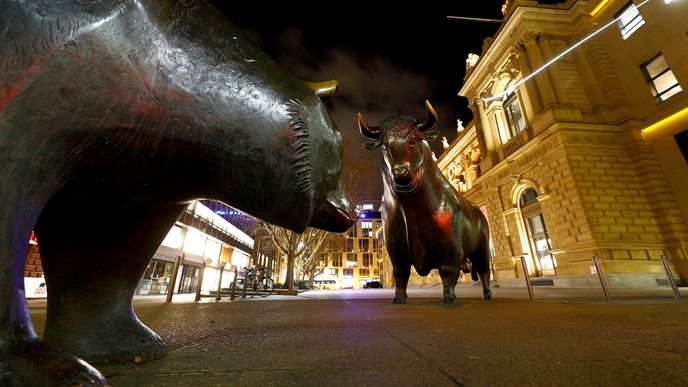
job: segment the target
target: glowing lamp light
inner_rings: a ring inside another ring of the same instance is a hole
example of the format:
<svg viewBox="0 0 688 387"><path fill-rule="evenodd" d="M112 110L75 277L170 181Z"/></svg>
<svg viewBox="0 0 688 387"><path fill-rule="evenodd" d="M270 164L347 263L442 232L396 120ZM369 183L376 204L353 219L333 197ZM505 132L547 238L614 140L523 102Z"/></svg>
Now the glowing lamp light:
<svg viewBox="0 0 688 387"><path fill-rule="evenodd" d="M658 134L664 130L662 129L670 128L676 126L681 126L688 122L688 107L677 112L672 115L665 118L645 128L641 131L646 139L653 136Z"/></svg>
<svg viewBox="0 0 688 387"><path fill-rule="evenodd" d="M215 214L221 215L225 215L228 213L225 211L219 210L215 212L217 213Z"/></svg>
<svg viewBox="0 0 688 387"><path fill-rule="evenodd" d="M610 1L611 0L603 0L591 11L590 15L593 16L594 16L602 10Z"/></svg>
<svg viewBox="0 0 688 387"><path fill-rule="evenodd" d="M360 218L366 218L366 214L364 213L363 212L360 216Z"/></svg>

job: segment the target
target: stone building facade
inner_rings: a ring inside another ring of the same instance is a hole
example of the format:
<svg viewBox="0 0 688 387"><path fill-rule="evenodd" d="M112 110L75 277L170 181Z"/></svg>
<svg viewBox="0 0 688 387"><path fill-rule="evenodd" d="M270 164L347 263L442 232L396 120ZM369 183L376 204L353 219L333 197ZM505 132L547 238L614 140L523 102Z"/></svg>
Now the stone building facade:
<svg viewBox="0 0 688 387"><path fill-rule="evenodd" d="M594 272L592 256L599 257L612 286L656 286L664 281L660 255L668 257L676 277L688 278L688 35L688 2L654 0L548 1L514 0L504 3L504 24L493 38L486 39L480 59L467 62L465 81L458 95L468 97L475 118L440 157L437 163L453 184L487 213L492 233L494 278L504 283L523 276L520 257L525 256L530 276L550 276L562 286L588 286Z"/></svg>

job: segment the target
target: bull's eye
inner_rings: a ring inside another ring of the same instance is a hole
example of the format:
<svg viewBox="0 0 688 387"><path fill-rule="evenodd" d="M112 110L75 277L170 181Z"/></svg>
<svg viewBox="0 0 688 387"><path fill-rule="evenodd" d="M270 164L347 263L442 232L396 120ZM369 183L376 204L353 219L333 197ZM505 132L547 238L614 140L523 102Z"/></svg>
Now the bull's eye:
<svg viewBox="0 0 688 387"><path fill-rule="evenodd" d="M410 137L407 139L407 143L412 149L415 146L416 140L414 137Z"/></svg>

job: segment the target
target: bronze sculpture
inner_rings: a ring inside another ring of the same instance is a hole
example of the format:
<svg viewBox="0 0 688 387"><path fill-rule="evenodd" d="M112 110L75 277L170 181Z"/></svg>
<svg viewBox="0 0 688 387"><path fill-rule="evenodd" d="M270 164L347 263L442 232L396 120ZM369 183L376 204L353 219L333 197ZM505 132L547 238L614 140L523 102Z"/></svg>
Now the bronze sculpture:
<svg viewBox="0 0 688 387"><path fill-rule="evenodd" d="M299 231L309 226L344 232L353 223L354 213L339 183L341 138L321 99L335 93L337 81L310 83L291 77L205 0L6 1L0 1L0 207L0 385L106 384L98 371L75 356L94 361L152 359L164 356L165 343L137 319L131 303L135 287L153 253L188 202L197 198L216 198L270 222ZM49 295L45 343L36 338L24 299L23 264L30 234L34 227L40 242Z"/></svg>
<svg viewBox="0 0 688 387"><path fill-rule="evenodd" d="M425 276L433 269L438 269L443 283L443 304L452 304L455 299L455 287L461 270L471 273L474 280L481 279L484 300L491 299L489 264L489 228L486 218L478 208L459 194L446 179L433 161L431 151L427 142L437 139L438 132L431 129L437 121L437 115L427 100L428 120L420 123L414 117L399 115L386 118L376 127L366 125L360 112L358 116L359 131L372 141L364 144L364 148L371 150L382 146L385 165L382 172L384 194L383 205L384 236L388 253L391 259L396 286L394 303L404 303L407 297L406 291L412 264L420 275Z"/></svg>

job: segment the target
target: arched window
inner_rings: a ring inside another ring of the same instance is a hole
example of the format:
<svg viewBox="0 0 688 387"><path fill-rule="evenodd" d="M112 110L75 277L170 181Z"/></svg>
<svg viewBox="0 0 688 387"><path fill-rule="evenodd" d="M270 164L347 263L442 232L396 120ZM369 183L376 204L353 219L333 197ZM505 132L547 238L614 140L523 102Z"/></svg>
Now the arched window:
<svg viewBox="0 0 688 387"><path fill-rule="evenodd" d="M541 208L541 206L537 199L538 193L532 188L528 188L520 195L520 201L521 213L525 223L529 239L533 247L539 263L539 275L545 276L550 275L556 275L556 263L554 258L551 253L551 246L544 217Z"/></svg>

